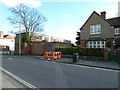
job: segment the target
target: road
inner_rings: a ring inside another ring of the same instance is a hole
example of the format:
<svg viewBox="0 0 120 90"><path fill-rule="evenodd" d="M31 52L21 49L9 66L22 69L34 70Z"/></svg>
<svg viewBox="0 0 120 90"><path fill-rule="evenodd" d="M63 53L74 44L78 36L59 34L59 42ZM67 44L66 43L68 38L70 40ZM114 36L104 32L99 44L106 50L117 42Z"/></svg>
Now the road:
<svg viewBox="0 0 120 90"><path fill-rule="evenodd" d="M67 64L55 62L46 61L44 60L35 59L25 56L27 57L17 56L3 55L2 58L2 67L7 70L11 72L15 75L35 86L39 88L118 88L118 71L114 70L96 68L83 66L77 65Z"/></svg>

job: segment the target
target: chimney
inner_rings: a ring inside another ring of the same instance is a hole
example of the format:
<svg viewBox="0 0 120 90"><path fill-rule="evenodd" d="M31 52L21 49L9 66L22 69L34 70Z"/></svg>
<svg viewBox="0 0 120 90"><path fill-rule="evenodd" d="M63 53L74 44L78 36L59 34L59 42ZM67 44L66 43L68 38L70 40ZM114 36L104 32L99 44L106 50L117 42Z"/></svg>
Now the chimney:
<svg viewBox="0 0 120 90"><path fill-rule="evenodd" d="M106 18L106 12L104 10L102 13L101 11L101 16L105 18Z"/></svg>

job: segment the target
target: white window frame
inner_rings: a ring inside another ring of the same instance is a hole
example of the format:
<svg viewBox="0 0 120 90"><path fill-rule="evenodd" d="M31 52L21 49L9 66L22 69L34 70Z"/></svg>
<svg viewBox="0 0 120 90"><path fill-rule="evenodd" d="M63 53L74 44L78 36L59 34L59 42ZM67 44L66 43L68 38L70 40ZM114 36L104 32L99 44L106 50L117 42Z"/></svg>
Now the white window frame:
<svg viewBox="0 0 120 90"><path fill-rule="evenodd" d="M97 24L95 25L91 25L90 28L90 34L101 34L101 24Z"/></svg>
<svg viewBox="0 0 120 90"><path fill-rule="evenodd" d="M115 35L120 34L120 28L115 28Z"/></svg>
<svg viewBox="0 0 120 90"><path fill-rule="evenodd" d="M105 46L105 41L91 41L87 41L86 45L87 44L86 46L90 48L104 48ZM99 44L97 43L99 42Z"/></svg>

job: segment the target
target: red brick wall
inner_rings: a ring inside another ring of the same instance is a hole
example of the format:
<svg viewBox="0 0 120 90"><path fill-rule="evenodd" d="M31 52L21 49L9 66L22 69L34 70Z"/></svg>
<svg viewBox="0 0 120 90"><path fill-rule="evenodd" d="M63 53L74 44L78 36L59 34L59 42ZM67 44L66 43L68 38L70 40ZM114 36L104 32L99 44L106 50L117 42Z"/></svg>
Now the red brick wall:
<svg viewBox="0 0 120 90"><path fill-rule="evenodd" d="M31 54L36 55L41 55L45 52L44 51L43 43L38 42L40 43L35 42L37 43L32 43L31 48Z"/></svg>
<svg viewBox="0 0 120 90"><path fill-rule="evenodd" d="M32 54L31 53L31 46L29 44L23 43L21 45L21 54L26 55Z"/></svg>
<svg viewBox="0 0 120 90"><path fill-rule="evenodd" d="M30 55L31 53L31 46L25 43L22 43L21 46L21 54L24 55ZM15 43L15 52L13 53L18 54L19 54L19 43Z"/></svg>
<svg viewBox="0 0 120 90"><path fill-rule="evenodd" d="M56 45L59 43L55 43L41 42L35 42L30 45L26 44L27 43L22 43L21 46L21 54L26 55L32 55L30 54L35 55L42 55L44 52L55 51L55 47L59 47L57 46L61 47L65 46L63 47L69 47L67 46L71 47L71 45L66 44L62 44ZM15 45L15 54L19 54L19 45L17 42Z"/></svg>
<svg viewBox="0 0 120 90"><path fill-rule="evenodd" d="M109 53L109 52L106 48L104 51L104 61L110 60L109 59L108 55Z"/></svg>
<svg viewBox="0 0 120 90"><path fill-rule="evenodd" d="M86 47L86 45L85 40L82 40L80 41L81 47Z"/></svg>

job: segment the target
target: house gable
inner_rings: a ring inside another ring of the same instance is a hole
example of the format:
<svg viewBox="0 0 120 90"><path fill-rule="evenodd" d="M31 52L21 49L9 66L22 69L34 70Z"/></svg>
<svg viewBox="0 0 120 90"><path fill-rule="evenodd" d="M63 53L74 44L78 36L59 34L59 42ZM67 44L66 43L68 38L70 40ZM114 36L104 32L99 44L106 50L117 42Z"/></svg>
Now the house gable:
<svg viewBox="0 0 120 90"><path fill-rule="evenodd" d="M104 40L107 38L113 38L114 36L114 31L112 27L110 22L100 15L94 11L87 20L84 24L80 29L81 31L81 40L88 40L92 38L100 38ZM90 34L90 26L93 25L97 25L95 24L100 24L101 28L101 33L99 34Z"/></svg>
<svg viewBox="0 0 120 90"><path fill-rule="evenodd" d="M94 14L98 15L99 17L109 24L112 25L112 23L107 20L96 12L94 10L93 12L86 21L80 29L81 30L83 30L83 28L87 23Z"/></svg>

